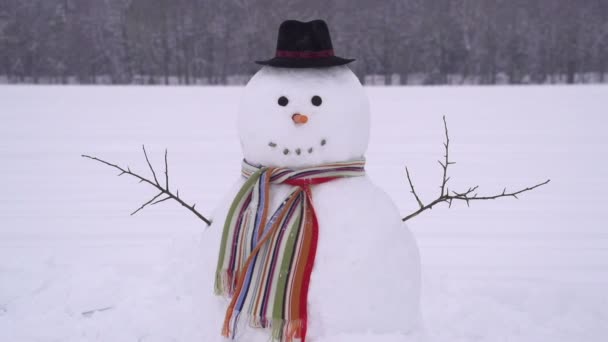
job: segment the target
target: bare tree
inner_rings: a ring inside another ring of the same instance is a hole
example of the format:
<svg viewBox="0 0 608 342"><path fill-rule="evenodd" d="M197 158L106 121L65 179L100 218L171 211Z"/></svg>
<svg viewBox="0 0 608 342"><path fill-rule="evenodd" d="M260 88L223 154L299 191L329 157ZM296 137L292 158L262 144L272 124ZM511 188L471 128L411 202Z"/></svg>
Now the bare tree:
<svg viewBox="0 0 608 342"><path fill-rule="evenodd" d="M497 76L508 75L501 81L542 83L553 82L592 82L600 79L608 67L608 33L608 2L601 0L574 1L570 0L465 0L457 1L391 0L382 2L367 0L290 0L278 3L272 0L107 0L103 1L85 0L1 0L0 5L0 76L7 76L12 82L65 82L74 79L83 83L94 83L101 79L109 79L116 83L169 83L175 80L183 84L227 82L230 75L250 75L258 69L252 61L273 55L277 26L285 19L309 20L316 18L326 19L331 27L335 47L339 54L358 59L351 67L362 81L369 75L384 75L387 85L394 74L401 74L402 84L419 74L417 80L432 84L453 83L457 80L492 84L502 80ZM596 74L598 78L582 78L582 74Z"/></svg>

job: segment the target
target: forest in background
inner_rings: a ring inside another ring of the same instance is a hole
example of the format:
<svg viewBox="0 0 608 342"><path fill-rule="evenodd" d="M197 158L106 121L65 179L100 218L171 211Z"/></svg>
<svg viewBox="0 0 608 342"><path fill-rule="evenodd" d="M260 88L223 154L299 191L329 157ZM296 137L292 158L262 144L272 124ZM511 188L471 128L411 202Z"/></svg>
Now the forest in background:
<svg viewBox="0 0 608 342"><path fill-rule="evenodd" d="M320 18L328 21L336 54L358 60L349 65L365 84L460 84L585 83L608 82L608 0L334 0L293 0L287 1L247 0L0 0L0 83L169 84L241 84L260 68L253 61L273 57L278 26L285 19L307 20Z"/></svg>

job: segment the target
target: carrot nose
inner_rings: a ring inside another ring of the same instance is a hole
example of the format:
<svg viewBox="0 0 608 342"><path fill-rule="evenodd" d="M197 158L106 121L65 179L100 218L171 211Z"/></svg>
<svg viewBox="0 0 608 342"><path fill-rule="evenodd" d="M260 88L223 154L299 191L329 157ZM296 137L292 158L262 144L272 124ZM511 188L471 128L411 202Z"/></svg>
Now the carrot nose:
<svg viewBox="0 0 608 342"><path fill-rule="evenodd" d="M305 115L297 113L295 113L292 117L293 122L297 124L306 124L308 121L308 117Z"/></svg>

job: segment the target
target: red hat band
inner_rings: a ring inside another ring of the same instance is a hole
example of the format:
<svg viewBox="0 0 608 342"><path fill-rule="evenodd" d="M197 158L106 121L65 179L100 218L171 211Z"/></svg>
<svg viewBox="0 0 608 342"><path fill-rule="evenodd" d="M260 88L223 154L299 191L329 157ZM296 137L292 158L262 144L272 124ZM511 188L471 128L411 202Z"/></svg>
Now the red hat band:
<svg viewBox="0 0 608 342"><path fill-rule="evenodd" d="M283 58L325 58L334 56L334 49L327 49L329 50L313 51L295 51L277 50L275 56Z"/></svg>

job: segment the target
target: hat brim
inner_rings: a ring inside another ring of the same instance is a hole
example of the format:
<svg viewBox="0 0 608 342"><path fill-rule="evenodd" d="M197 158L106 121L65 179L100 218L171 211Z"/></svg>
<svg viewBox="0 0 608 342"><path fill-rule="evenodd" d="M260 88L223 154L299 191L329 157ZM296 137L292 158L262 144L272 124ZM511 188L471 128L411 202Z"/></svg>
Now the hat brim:
<svg viewBox="0 0 608 342"><path fill-rule="evenodd" d="M335 56L319 58L296 58L276 57L268 60L262 61L255 61L257 64L275 67L288 68L316 68L338 66L347 64L356 60L354 59L348 59Z"/></svg>

